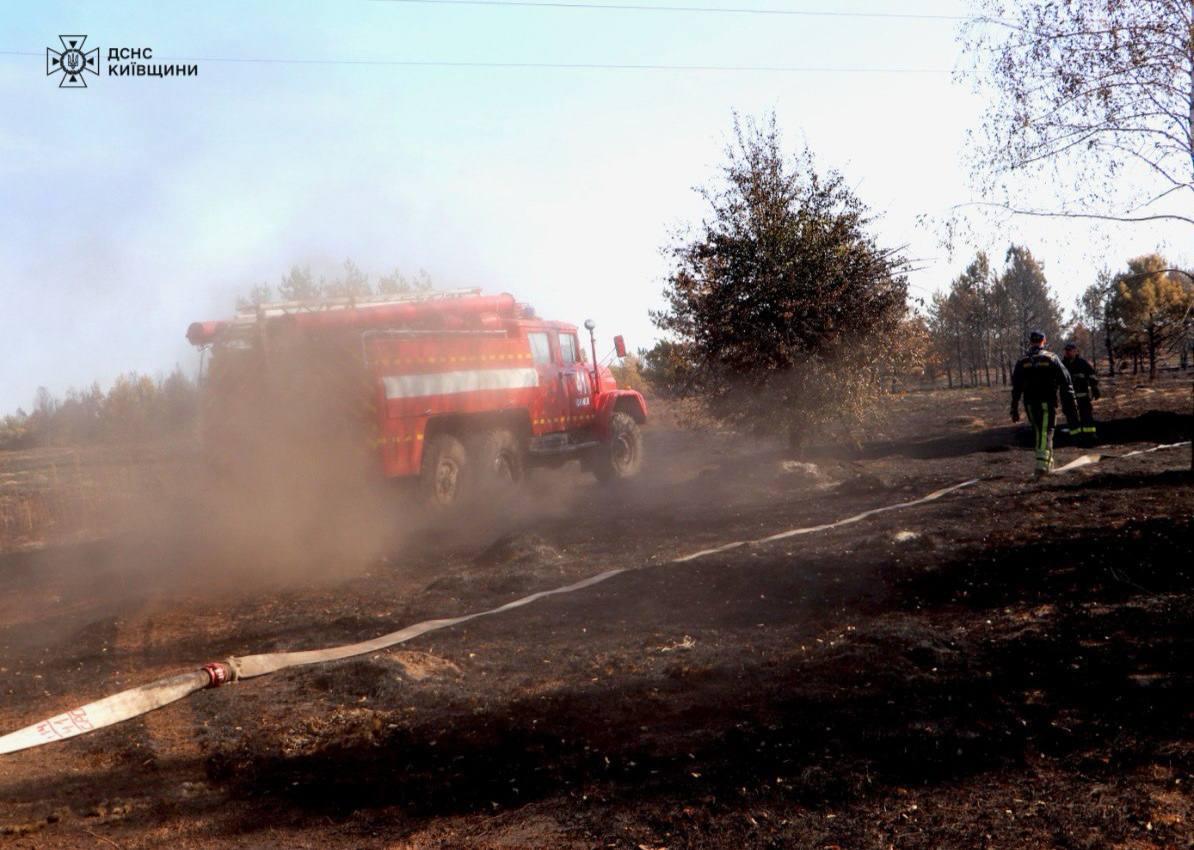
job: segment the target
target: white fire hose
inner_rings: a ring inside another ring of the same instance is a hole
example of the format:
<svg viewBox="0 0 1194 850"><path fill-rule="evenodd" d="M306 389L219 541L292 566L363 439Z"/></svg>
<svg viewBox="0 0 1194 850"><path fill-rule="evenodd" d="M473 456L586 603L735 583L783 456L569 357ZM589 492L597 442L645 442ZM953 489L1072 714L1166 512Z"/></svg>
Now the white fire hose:
<svg viewBox="0 0 1194 850"><path fill-rule="evenodd" d="M118 693L0 737L0 754L5 754L69 738L139 716L183 698L199 690L216 687L232 681L266 675L286 668L334 661L379 651L410 640L425 633L527 605L543 597L576 591L601 582L627 570L617 569L604 572L566 586L535 593L492 609L458 617L424 621L364 642L317 650L260 654L230 658L225 661L208 663L198 670L163 679Z"/></svg>
<svg viewBox="0 0 1194 850"><path fill-rule="evenodd" d="M629 570L623 568L606 571L568 585L531 594L492 609L452 618L427 620L367 641L335 647L304 651L269 653L229 658L222 662L210 662L197 670L162 679L121 692L55 716L0 737L0 755L15 752L66 739L134 718L184 698L197 691L220 686L228 682L262 676L287 668L329 662L380 651L427 633L524 606L545 597L575 592L603 582ZM872 509L834 522L809 527L792 529L753 540L737 541L685 555L664 563L684 563L744 546L767 543L856 523L875 515L928 503L978 482L975 478L937 490L921 498ZM1082 455L1055 471L1063 472L1098 462L1099 454ZM1117 456L1126 457L1188 445L1184 442L1162 445Z"/></svg>

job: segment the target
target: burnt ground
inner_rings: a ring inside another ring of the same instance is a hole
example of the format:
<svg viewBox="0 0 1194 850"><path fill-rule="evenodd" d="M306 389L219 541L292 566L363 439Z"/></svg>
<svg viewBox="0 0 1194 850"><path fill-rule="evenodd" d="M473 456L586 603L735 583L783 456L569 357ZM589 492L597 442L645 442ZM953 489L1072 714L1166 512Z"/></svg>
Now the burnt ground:
<svg viewBox="0 0 1194 850"><path fill-rule="evenodd" d="M1120 458L1126 452L1190 437L1189 379L1149 387L1120 383L1101 406L1104 462L1035 483L1022 432L1006 423L1006 394L987 390L911 393L865 445L822 446L794 464L776 447L686 429L665 411L648 432L649 466L635 487L605 491L574 471L541 472L518 502L395 537L380 559L287 572L215 541L194 502L159 494L176 524L0 556L0 729L9 730L125 687L233 654L318 647L362 639L423 619L480 610L616 566L634 569L595 587L421 637L395 650L208 690L143 718L63 743L0 758L0 844L21 847L639 848L1186 848L1194 846L1194 557L1194 501L1188 448ZM857 524L675 564L670 559L702 548L838 519L976 476L980 482L932 503L873 516ZM1084 450L1061 446L1061 463Z"/></svg>

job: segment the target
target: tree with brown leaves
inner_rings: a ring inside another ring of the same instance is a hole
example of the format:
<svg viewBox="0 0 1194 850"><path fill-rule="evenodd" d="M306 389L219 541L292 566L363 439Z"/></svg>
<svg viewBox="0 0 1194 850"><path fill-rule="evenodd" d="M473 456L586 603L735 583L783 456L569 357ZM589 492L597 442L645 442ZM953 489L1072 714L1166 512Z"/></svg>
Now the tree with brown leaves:
<svg viewBox="0 0 1194 850"><path fill-rule="evenodd" d="M1185 273L1175 270L1159 255L1151 254L1129 260L1127 271L1117 276L1110 303L1111 314L1126 334L1136 339L1148 358L1150 380L1156 378L1158 356L1162 349L1176 340L1185 345L1185 337L1194 307L1194 288L1186 279Z"/></svg>
<svg viewBox="0 0 1194 850"><path fill-rule="evenodd" d="M715 416L756 431L786 433L792 446L800 447L817 428L829 422L858 423L872 418L877 400L913 353L907 343L905 260L898 251L879 247L867 209L837 172L818 173L809 151L786 157L773 116L760 124L735 120L734 137L718 181L700 191L710 212L694 237L680 240L669 249L674 264L665 288L666 308L651 315L656 324L682 346L689 373L684 391L705 401Z"/></svg>

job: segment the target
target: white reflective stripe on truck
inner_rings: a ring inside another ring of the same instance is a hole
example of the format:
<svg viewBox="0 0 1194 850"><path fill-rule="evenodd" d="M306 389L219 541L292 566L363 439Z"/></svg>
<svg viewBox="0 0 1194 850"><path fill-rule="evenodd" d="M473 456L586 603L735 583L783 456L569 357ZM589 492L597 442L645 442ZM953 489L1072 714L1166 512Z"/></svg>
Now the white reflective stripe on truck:
<svg viewBox="0 0 1194 850"><path fill-rule="evenodd" d="M385 376L383 380L387 399L394 399L455 394L487 390L503 390L533 388L539 386L539 374L535 368L511 368L507 369L487 369L393 376Z"/></svg>

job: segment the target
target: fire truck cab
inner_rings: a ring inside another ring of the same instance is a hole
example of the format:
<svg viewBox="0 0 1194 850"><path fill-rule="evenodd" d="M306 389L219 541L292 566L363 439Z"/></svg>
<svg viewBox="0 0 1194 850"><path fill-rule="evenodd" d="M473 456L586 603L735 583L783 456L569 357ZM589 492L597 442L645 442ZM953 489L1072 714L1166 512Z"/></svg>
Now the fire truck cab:
<svg viewBox="0 0 1194 850"><path fill-rule="evenodd" d="M602 482L631 478L639 472L644 454L639 426L646 422L647 406L639 392L619 388L609 369L596 363L595 343L591 337L592 362L575 325L542 319L507 293L487 297L475 289L373 298L261 304L225 322L192 323L187 340L212 354L205 383L207 438L219 442L228 422L256 419L237 414L243 403L289 410L272 419L292 424L296 410L343 410L347 418L359 422L361 435L382 476L414 480L426 504L449 508L480 491L520 482L531 465L553 465L577 459Z"/></svg>

